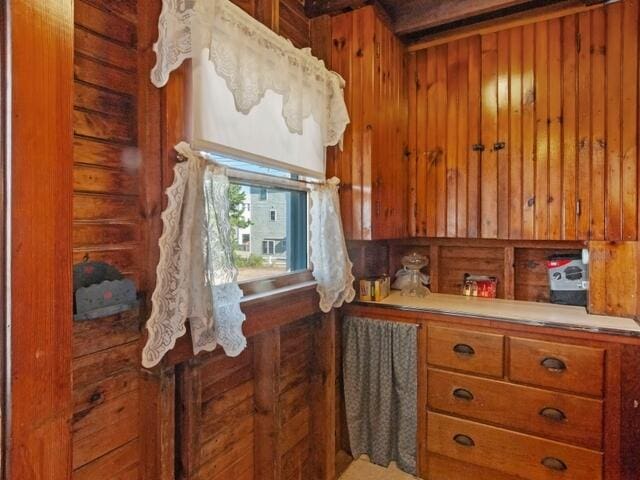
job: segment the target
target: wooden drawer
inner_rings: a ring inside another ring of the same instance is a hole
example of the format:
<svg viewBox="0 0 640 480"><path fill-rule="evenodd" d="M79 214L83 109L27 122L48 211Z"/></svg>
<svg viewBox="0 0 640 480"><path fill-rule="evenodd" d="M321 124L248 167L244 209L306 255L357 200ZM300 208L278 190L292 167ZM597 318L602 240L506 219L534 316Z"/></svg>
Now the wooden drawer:
<svg viewBox="0 0 640 480"><path fill-rule="evenodd" d="M435 326L430 326L428 330L428 338L427 353L428 363L437 366L498 377L502 377L504 373L503 367L504 353L504 336L490 333Z"/></svg>
<svg viewBox="0 0 640 480"><path fill-rule="evenodd" d="M492 469L524 479L537 480L565 479L570 480L602 480L602 471L603 457L601 453L560 443L473 422L430 412L427 419L427 445L430 452L482 467Z"/></svg>
<svg viewBox="0 0 640 480"><path fill-rule="evenodd" d="M427 386L428 407L432 409L472 418L527 432L547 438L553 439L597 450L602 449L603 402L599 400L581 397L569 394L555 392L466 375L429 369L428 374Z"/></svg>
<svg viewBox="0 0 640 480"><path fill-rule="evenodd" d="M604 349L517 338L510 338L509 371L509 378L514 381L578 393L602 397L603 392L604 364Z"/></svg>
<svg viewBox="0 0 640 480"><path fill-rule="evenodd" d="M521 478L510 475L494 470L467 463L461 462L448 457L430 453L427 457L425 470L426 470L425 480L521 480Z"/></svg>

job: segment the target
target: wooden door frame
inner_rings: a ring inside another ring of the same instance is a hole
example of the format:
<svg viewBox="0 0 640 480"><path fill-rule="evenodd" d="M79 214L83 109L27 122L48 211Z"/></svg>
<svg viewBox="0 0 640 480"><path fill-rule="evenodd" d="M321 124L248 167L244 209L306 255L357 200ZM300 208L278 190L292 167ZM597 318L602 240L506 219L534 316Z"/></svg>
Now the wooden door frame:
<svg viewBox="0 0 640 480"><path fill-rule="evenodd" d="M2 257L2 306L5 313L2 368L6 381L6 393L3 397L4 479L63 480L71 479L71 426L72 404L71 388L72 314L72 175L73 155L72 128L74 0L8 0L4 5L3 29L5 33L6 53L3 57L3 94L6 101L1 126L6 140L2 149L3 198Z"/></svg>

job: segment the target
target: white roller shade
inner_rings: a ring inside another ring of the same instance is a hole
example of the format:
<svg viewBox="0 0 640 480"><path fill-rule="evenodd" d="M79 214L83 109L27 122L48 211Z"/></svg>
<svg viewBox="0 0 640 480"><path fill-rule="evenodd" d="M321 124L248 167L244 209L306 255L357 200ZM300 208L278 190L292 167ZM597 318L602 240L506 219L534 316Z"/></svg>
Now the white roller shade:
<svg viewBox="0 0 640 480"><path fill-rule="evenodd" d="M349 121L343 94L344 80L337 74L328 70L322 61L312 55L309 49L298 49L288 40L275 33L228 0L162 0L163 6L159 21L159 37L154 47L158 60L150 75L153 82L158 87L165 85L171 72L180 66L185 59L192 59L192 82L187 101L189 114L187 121L191 128L191 143L194 148L235 156L262 164L317 178L325 177L325 147L338 144Z"/></svg>
<svg viewBox="0 0 640 480"><path fill-rule="evenodd" d="M290 132L283 116L283 96L270 90L266 91L262 100L246 114L239 112L236 108L234 97L223 78L217 74L215 66L210 60L209 49L203 49L198 57L193 59L192 68L192 88L189 101L192 118L192 137L190 141L193 148L220 153L279 168L302 175L325 179L325 149L322 129L312 114L303 120L302 134Z"/></svg>

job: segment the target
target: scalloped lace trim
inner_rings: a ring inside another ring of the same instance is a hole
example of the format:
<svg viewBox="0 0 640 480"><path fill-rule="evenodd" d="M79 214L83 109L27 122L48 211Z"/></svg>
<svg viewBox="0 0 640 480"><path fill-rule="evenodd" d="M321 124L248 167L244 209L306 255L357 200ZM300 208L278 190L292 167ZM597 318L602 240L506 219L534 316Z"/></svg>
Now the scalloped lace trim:
<svg viewBox="0 0 640 480"><path fill-rule="evenodd" d="M328 70L322 61L313 56L309 49L298 49L288 40L278 35L250 16L228 0L163 0L163 7L159 22L159 38L153 49L157 55L157 62L151 73L152 82L159 87L165 85L171 72L180 66L182 62L206 48L218 74L224 79L235 100L237 110L246 114L261 101L268 89L283 96L283 117L291 133L302 133L303 121L311 115L322 128L325 146L335 145L340 142L349 118L343 95L344 81L337 73Z"/></svg>
<svg viewBox="0 0 640 480"><path fill-rule="evenodd" d="M175 346L175 341L186 333L186 319L190 323L194 353L213 350L220 343L228 356L236 356L246 348L246 340L241 330L246 316L241 312L239 303L242 297L242 292L236 283L237 273L232 257L231 229L228 213L228 179L222 169L214 165L208 165L205 160L195 155L185 143L180 143L175 149L189 160L176 164L174 182L167 190L168 204L162 215L163 232L159 242L160 257L156 272L157 282L152 297L152 312L147 322L148 338L142 354L143 367L150 368L158 364L164 355Z"/></svg>

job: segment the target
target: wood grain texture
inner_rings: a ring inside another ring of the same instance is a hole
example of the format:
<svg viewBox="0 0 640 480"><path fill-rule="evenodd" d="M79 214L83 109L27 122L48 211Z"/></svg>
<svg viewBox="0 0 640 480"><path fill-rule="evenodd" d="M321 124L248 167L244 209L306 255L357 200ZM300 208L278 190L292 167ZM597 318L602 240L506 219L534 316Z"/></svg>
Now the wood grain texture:
<svg viewBox="0 0 640 480"><path fill-rule="evenodd" d="M481 238L556 240L637 240L637 196L638 66L638 2L628 1L550 17L523 19L520 24L479 31L426 45L409 53L415 58L415 82L410 82L409 124L417 131L409 137L410 151L415 152L415 199L413 236L474 238L472 228L479 222ZM479 133L461 141L465 128L475 129L475 99L479 99L481 111ZM467 64L460 54L473 38L479 38L481 51L471 55ZM478 93L467 97L467 90L460 89L461 75L469 78L468 88ZM454 216L470 219L466 228L460 221L454 230ZM466 188L470 197L475 197L474 185L481 185L473 204L462 191ZM472 206L479 205L481 217L476 221ZM474 143L485 146L482 153L473 152ZM479 171L471 162L480 157ZM504 148L494 149L496 143L504 143ZM442 173L442 164L446 165L446 180Z"/></svg>
<svg viewBox="0 0 640 480"><path fill-rule="evenodd" d="M409 196L406 188L409 162L405 155L406 111L404 48L378 16L372 6L331 18L332 44L331 66L346 80L345 100L352 119L345 133L344 150L333 152L331 162L327 164L328 174L338 176L342 182L340 192L346 238L364 240L405 237Z"/></svg>
<svg viewBox="0 0 640 480"><path fill-rule="evenodd" d="M603 438L603 402L599 400L589 399L573 395L563 394L492 380L433 369L429 369L427 381L429 405L430 409L498 425L507 428L595 450L601 450ZM565 417L559 420L550 419L540 414L546 409L556 409ZM455 397L454 392L460 395L471 394L469 399Z"/></svg>
<svg viewBox="0 0 640 480"><path fill-rule="evenodd" d="M7 178L11 197L3 198L3 207L8 214L7 220L12 241L7 247L12 260L10 266L10 317L6 318L7 336L7 395L3 403L9 409L2 415L6 422L7 451L3 453L6 479L62 480L70 478L72 457L70 424L72 412L71 373L72 329L71 247L72 141L73 3L67 0L39 1L12 0L3 4L3 32L10 43L11 55L1 69L6 76L5 66L10 70L11 95L6 98L7 118L11 119L9 159L11 176Z"/></svg>

